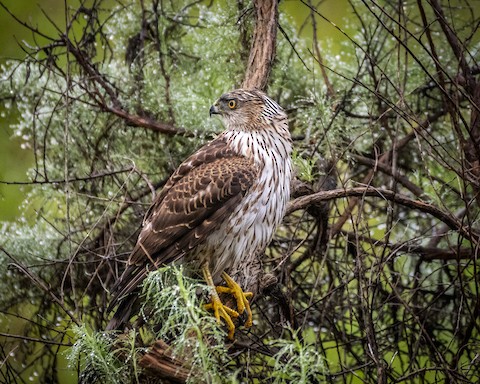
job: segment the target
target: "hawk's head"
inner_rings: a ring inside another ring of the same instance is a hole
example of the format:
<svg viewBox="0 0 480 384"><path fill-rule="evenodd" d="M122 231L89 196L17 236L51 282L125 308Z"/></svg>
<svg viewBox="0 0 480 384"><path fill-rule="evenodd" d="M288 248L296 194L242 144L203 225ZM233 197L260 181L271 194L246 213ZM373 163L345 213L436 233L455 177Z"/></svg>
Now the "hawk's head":
<svg viewBox="0 0 480 384"><path fill-rule="evenodd" d="M266 94L258 90L252 90L238 89L231 92L223 94L210 109L210 116L213 114L219 114L225 121L227 128L257 129L265 124L271 123L276 120L286 118L286 115L282 108L273 100L269 98Z"/></svg>

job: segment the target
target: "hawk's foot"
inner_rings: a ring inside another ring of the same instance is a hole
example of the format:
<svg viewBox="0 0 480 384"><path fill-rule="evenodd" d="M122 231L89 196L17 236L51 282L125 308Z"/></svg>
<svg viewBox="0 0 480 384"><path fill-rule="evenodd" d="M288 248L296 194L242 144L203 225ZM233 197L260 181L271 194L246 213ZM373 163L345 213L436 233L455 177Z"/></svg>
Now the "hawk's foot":
<svg viewBox="0 0 480 384"><path fill-rule="evenodd" d="M207 265L203 265L205 266L202 268L206 282L209 286L213 288L211 295L211 302L203 307L208 310L212 310L218 323L222 317L228 328L228 339L233 340L234 338L235 326L232 319L239 317L239 313L232 309L222 303L218 295L218 287L214 285L212 277Z"/></svg>
<svg viewBox="0 0 480 384"><path fill-rule="evenodd" d="M213 310L215 318L216 318L217 322L220 322L220 318L223 318L226 324L229 331L228 336L229 339L232 340L234 339L235 326L231 318L235 318L239 317L239 313L236 311L224 305L221 301L216 291L211 297L211 302L204 305L204 308L208 310Z"/></svg>
<svg viewBox="0 0 480 384"><path fill-rule="evenodd" d="M222 277L225 281L228 287L218 286L216 288L217 293L224 293L231 294L235 297L237 304L237 310L239 314L247 313L247 319L244 325L246 327L251 327L253 323L252 318L252 313L250 305L248 299L250 299L254 296L252 292L244 292L237 282L235 282L227 273L223 272Z"/></svg>

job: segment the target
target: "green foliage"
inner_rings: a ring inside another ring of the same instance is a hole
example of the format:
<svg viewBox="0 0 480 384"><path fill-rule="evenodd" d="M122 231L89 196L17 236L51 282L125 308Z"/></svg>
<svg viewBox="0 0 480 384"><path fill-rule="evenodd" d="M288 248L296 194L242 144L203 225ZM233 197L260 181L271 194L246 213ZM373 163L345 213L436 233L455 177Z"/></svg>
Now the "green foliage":
<svg viewBox="0 0 480 384"><path fill-rule="evenodd" d="M123 55L140 32L142 13L139 4L118 7L106 26L108 40L112 42L112 50L120 54L115 55L106 67L107 73L123 91L122 102L134 110L139 107L152 113L160 120L173 120L181 127L185 127L195 133L201 135L213 129L219 128L207 119L209 106L219 95L219 90L228 91L240 79L242 68L236 44L238 40L238 29L234 27L236 14L236 9L228 3L223 6L216 4L209 6L203 3L191 5L188 1L164 3L156 21L153 13L153 4L147 5L146 14L147 22L158 24L159 47L151 40L146 38L143 50L130 52L134 56L131 64L125 61ZM173 102L173 117L169 113L169 108L166 98L166 88L169 88L170 97ZM168 85L166 79L162 71L168 72ZM125 26L118 29L118 25Z"/></svg>
<svg viewBox="0 0 480 384"><path fill-rule="evenodd" d="M137 381L138 377L138 373L136 368L137 350L134 345L136 337L135 331L133 330L121 339L115 338L114 335L101 332L89 331L84 324L82 327L73 327L73 331L77 340L71 349L68 357L71 367L75 368L81 361L82 377L83 382L88 383L100 383L111 384L133 382ZM128 356L127 361L122 361L118 355Z"/></svg>
<svg viewBox="0 0 480 384"><path fill-rule="evenodd" d="M315 173L315 159L311 157L307 158L303 157L299 154L297 150L293 150L292 157L293 163L296 169L297 175L299 179L308 183L313 183L319 177Z"/></svg>
<svg viewBox="0 0 480 384"><path fill-rule="evenodd" d="M6 267L0 269L0 280L3 282L0 285L0 307L5 308L9 308L24 300L35 302L43 293L39 290L33 289L25 290L24 287L33 287L35 286L30 278L23 273L19 273L21 269L26 267L35 266L36 271L42 278L53 282L55 279L53 269L45 268L45 264L55 261L55 256L51 249L62 248L62 237L50 226L44 222L38 222L31 226L24 220L14 223L10 223L6 222L1 224L0 229L2 236L0 255L0 263ZM19 296L19 292L23 292L24 296ZM8 250L8 254L2 251L3 250Z"/></svg>

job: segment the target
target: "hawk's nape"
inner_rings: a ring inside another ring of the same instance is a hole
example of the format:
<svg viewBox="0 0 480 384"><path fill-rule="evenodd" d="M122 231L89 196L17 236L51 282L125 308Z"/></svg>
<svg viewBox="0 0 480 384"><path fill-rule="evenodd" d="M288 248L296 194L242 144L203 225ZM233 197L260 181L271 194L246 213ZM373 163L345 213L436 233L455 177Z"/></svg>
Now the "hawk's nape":
<svg viewBox="0 0 480 384"><path fill-rule="evenodd" d="M258 256L267 246L283 217L290 194L291 164L291 141L286 114L278 104L260 91L239 89L221 96L210 110L210 115L217 114L223 118L227 129L211 142L200 149L180 165L170 178L146 214L141 233L128 261L128 266L115 287L110 309L119 304L116 311L106 329L121 329L134 314L140 285L148 272L163 265L179 260L185 260L202 272L208 285L213 286L211 307L218 321L222 316L229 329L229 337L233 338L234 326L231 318L246 310L248 317L246 325L251 325L250 296L229 276L248 275L252 265L256 265ZM219 299L217 292L232 293L237 301L237 311L224 306ZM217 287L223 280L228 287Z"/></svg>

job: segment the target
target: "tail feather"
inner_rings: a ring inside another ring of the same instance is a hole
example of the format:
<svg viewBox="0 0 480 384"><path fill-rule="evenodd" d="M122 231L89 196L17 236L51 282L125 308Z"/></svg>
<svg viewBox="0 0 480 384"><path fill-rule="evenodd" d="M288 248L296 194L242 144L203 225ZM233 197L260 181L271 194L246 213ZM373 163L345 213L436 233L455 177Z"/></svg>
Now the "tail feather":
<svg viewBox="0 0 480 384"><path fill-rule="evenodd" d="M106 328L107 331L116 330L123 330L129 321L131 317L135 314L135 310L138 304L138 295L136 295L134 291L126 297L122 298L113 316L109 322Z"/></svg>
<svg viewBox="0 0 480 384"><path fill-rule="evenodd" d="M129 266L124 272L113 288L113 296L107 309L107 312L112 312L117 305L118 306L113 316L107 326L106 330L119 330L123 329L130 319L130 318L136 314L136 310L138 306L138 294L140 289L139 287L146 275L146 269L138 266Z"/></svg>

